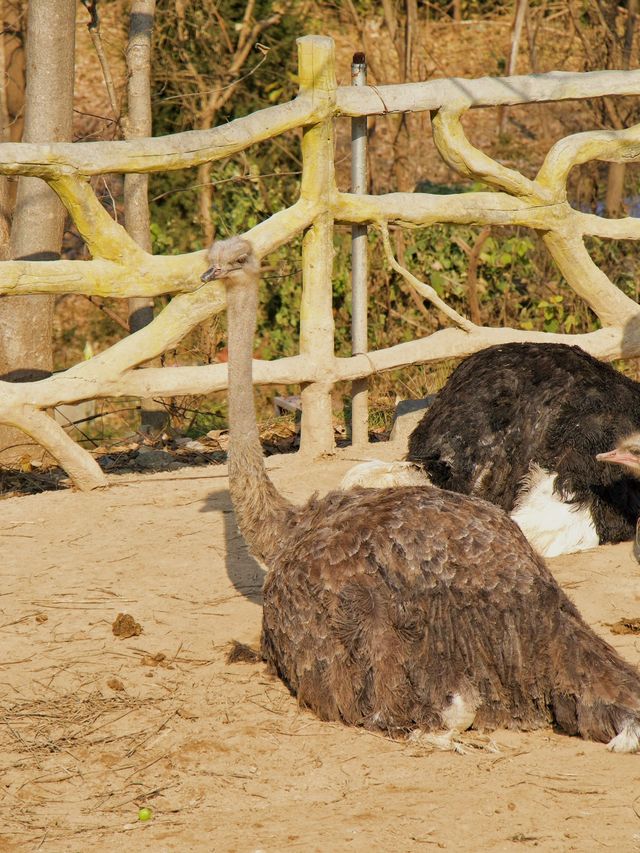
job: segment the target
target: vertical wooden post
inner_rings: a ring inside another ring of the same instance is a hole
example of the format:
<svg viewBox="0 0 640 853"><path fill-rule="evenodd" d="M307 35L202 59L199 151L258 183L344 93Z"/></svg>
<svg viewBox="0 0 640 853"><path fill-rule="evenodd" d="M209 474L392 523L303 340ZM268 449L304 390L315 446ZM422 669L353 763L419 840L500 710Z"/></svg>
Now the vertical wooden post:
<svg viewBox="0 0 640 853"><path fill-rule="evenodd" d="M152 0L133 0L130 13L129 36L126 53L128 75L127 92L127 115L123 123L126 140L152 136L151 83L151 48L156 2ZM152 252L148 195L148 174L128 174L124 175L124 206L126 229L136 242L148 253ZM168 412L162 401L151 398L141 400L140 430L144 433L159 434L168 424ZM150 297L130 297L128 301L130 333L134 333L150 324L154 318L154 299Z"/></svg>
<svg viewBox="0 0 640 853"><path fill-rule="evenodd" d="M323 118L317 123L304 129L302 143L303 173L301 183L301 196L321 201L324 208L304 235L302 253L303 286L300 313L300 354L313 359L318 367L330 370L334 357L334 326L332 297L333 235L333 217L329 206L335 191L333 110L336 96L334 41L328 37L306 36L297 40L298 47L300 92L312 91L314 102ZM331 393L333 382L329 381L306 384L302 389L301 452L316 455L334 452L334 440Z"/></svg>

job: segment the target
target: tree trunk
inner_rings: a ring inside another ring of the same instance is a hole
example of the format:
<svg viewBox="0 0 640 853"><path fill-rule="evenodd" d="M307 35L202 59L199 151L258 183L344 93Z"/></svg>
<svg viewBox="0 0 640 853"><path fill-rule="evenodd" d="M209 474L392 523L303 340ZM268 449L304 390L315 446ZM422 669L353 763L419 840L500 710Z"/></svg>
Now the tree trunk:
<svg viewBox="0 0 640 853"><path fill-rule="evenodd" d="M0 69L4 69L4 73L0 75L0 138L2 142L17 142L22 138L24 118L25 82L25 54L22 33L26 11L21 10L13 3L0 0L0 21L5 32L0 36ZM10 232L13 210L15 205L17 182L4 175L0 177L0 260L10 259Z"/></svg>
<svg viewBox="0 0 640 853"><path fill-rule="evenodd" d="M151 43L156 0L134 0L131 7L129 37L126 56L128 73L127 101L128 99L127 117L124 126L126 140L152 136L151 86L150 81ZM126 229L133 239L147 252L151 252L150 220L148 198L148 176L144 174L126 174L124 181L124 204ZM145 432L158 432L165 428L168 418L165 407L152 399L143 399L141 403L141 429ZM132 334L152 322L154 315L154 299L146 297L129 298L129 327Z"/></svg>
<svg viewBox="0 0 640 853"><path fill-rule="evenodd" d="M624 199L625 163L617 163L611 162L608 167L608 174L605 204L606 215L615 219L625 214L623 203ZM638 9L638 0L628 0L627 9L627 18L622 49L622 60L621 67L626 70L630 68L631 54Z"/></svg>
<svg viewBox="0 0 640 853"><path fill-rule="evenodd" d="M50 0L46 3L29 3L27 27L25 114L23 140L30 142L70 141L72 131L76 0ZM24 381L42 378L50 374L53 366L52 345L53 298L47 295L9 297L0 301L0 378L11 381ZM9 251L14 259L46 260L59 258L66 213L55 193L40 179L20 176ZM33 442L15 430L0 426L0 449L2 462L15 460L23 454L24 446Z"/></svg>
<svg viewBox="0 0 640 853"><path fill-rule="evenodd" d="M617 218L623 215L624 181L625 183L625 164L611 162L608 166L608 172L605 204L606 216L613 218Z"/></svg>
<svg viewBox="0 0 640 853"><path fill-rule="evenodd" d="M386 25L394 41L394 45L398 60L398 78L400 83L411 82L416 64L419 35L418 6L417 0L403 0L404 17L399 27L397 18L392 17L392 12L397 13L394 4L385 3L384 8ZM411 140L414 135L417 117L408 112L399 115L396 119L396 128L393 140L393 171L396 191L412 191L415 185L414 165L411 158Z"/></svg>
<svg viewBox="0 0 640 853"><path fill-rule="evenodd" d="M11 142L10 131L10 120L7 88L8 78L5 46L8 38L3 34L0 39L0 142ZM12 204L10 198L10 185L8 177L3 175L0 179L0 260L9 260L10 225ZM0 0L0 21L5 29L6 25L5 21L5 5L4 0Z"/></svg>
<svg viewBox="0 0 640 853"><path fill-rule="evenodd" d="M509 58L506 71L506 76L511 76L516 73L518 57L522 32L528 9L528 0L517 0L516 4L514 20L511 36L511 44ZM500 107L498 114L498 131L500 136L504 135L506 119L506 107Z"/></svg>

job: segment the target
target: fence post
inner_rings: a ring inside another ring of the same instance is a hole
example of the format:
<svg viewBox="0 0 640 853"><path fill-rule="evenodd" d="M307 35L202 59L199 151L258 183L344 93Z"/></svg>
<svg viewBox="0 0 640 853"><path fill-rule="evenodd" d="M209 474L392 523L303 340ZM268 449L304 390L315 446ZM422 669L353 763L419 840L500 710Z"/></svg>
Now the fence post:
<svg viewBox="0 0 640 853"><path fill-rule="evenodd" d="M351 281L352 285L352 355L366 353L368 349L368 287L367 224L352 224L352 245L351 249L352 267ZM367 116L352 118L351 138L352 136L351 193L367 193ZM351 392L351 439L353 447L360 447L368 443L368 378L353 381ZM366 85L367 67L364 53L354 53L351 67L352 83L355 87Z"/></svg>
<svg viewBox="0 0 640 853"><path fill-rule="evenodd" d="M335 191L333 108L336 98L334 41L328 37L306 36L298 39L299 76L301 92L312 90L314 104L325 117L315 124L304 129L302 141L303 173L301 183L301 196L320 202L323 209L303 236L302 259L303 282L300 315L300 354L314 361L319 368L326 366L329 376L334 358L334 326L332 296L333 236L333 219L331 204ZM315 455L334 452L334 438L331 394L333 383L329 380L303 385L301 393L302 416L300 452Z"/></svg>

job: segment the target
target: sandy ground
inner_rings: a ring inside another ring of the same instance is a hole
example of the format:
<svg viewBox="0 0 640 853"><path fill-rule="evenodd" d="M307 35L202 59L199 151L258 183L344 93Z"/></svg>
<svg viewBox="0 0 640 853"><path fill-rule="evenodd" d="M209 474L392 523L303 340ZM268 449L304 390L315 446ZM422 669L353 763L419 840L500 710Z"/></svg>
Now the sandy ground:
<svg viewBox="0 0 640 853"><path fill-rule="evenodd" d="M262 570L248 556L234 524L223 466L151 475L112 475L109 489L93 493L57 492L3 501L0 533L3 551L0 607L0 851L135 851L395 851L520 851L532 846L544 851L640 850L640 756L609 754L605 747L545 731L531 734L495 732L495 751L470 747L465 755L439 751L421 742L393 742L381 736L317 721L257 664L225 664L226 645L233 639L255 644L259 637ZM640 616L638 568L626 543L551 561L551 567L594 628L637 664L640 658L637 638L613 634L607 626L620 618ZM268 464L279 487L294 499L333 487L354 460L353 451L316 464L290 457L272 457ZM132 614L143 633L126 639L115 637L111 625L120 612ZM139 807L153 810L149 822L138 821ZM394 452L381 444L374 455Z"/></svg>

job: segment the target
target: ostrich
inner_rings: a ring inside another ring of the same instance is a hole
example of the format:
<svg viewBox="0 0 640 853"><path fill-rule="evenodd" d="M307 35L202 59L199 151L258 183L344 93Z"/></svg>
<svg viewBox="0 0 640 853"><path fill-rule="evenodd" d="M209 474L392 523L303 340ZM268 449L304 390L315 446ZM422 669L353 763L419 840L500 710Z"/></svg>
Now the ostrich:
<svg viewBox="0 0 640 853"><path fill-rule="evenodd" d="M409 438L408 461L421 465L434 485L491 501L510 513L536 548L545 556L586 549L602 543L633 539L640 510L640 481L622 468L596 462L596 454L609 450L618 440L640 429L640 385L577 347L560 344L512 343L484 349L461 362Z"/></svg>
<svg viewBox="0 0 640 853"><path fill-rule="evenodd" d="M507 727L529 730L553 723L566 733L608 743L613 752L636 752L640 744L640 675L588 627L519 530L500 508L479 499L428 487L337 490L322 498L314 496L303 506L292 505L279 494L265 471L253 402L252 357L260 266L249 241L237 237L213 243L208 256L211 265L202 280L225 279L227 291L229 346L229 487L238 525L251 552L268 568L263 595L262 656L300 701L320 718L400 735L415 729L423 730Z"/></svg>

